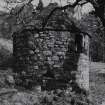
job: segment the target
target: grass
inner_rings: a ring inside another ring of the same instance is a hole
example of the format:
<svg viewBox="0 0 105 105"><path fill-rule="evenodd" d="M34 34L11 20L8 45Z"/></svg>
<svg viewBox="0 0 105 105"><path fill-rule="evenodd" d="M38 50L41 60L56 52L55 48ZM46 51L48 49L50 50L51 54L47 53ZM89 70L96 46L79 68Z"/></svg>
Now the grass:
<svg viewBox="0 0 105 105"><path fill-rule="evenodd" d="M82 94L82 96L79 94L74 93L76 92L72 92L72 88L71 90L63 90L65 91L58 89L60 90L52 91L47 91L39 92L36 90L35 89L31 91L24 90L20 89L16 89L14 93L14 88L13 90L9 87L8 86L6 87L0 87L0 92L1 91L4 91L2 95L0 95L0 105L74 105L73 102L74 102L78 103L75 105L89 105L87 104L87 100ZM104 70L105 68L105 64L103 63L91 63L90 68L90 87L91 91L90 91L94 105L101 105L103 101L104 103L105 101L105 74ZM4 75L9 73L5 71L0 71L0 74L4 74ZM4 76L0 76L1 80L2 83ZM1 89L2 88L2 90Z"/></svg>
<svg viewBox="0 0 105 105"><path fill-rule="evenodd" d="M95 104L96 105L101 105L103 101L104 103L105 101L105 72L103 72L105 69L105 64L103 63L91 63L90 72L90 86L92 99Z"/></svg>

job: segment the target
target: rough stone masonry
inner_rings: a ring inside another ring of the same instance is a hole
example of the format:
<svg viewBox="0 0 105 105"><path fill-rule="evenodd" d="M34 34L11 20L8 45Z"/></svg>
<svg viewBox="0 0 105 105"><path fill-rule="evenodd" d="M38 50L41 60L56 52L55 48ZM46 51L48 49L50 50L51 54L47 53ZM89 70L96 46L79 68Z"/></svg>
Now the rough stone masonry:
<svg viewBox="0 0 105 105"><path fill-rule="evenodd" d="M86 75L85 76L83 75L81 76L80 72L83 72L82 74L84 74L85 71L85 69L87 70L86 73L88 73L89 72L89 67L88 64L90 63L88 61L89 61L89 59L87 59L88 58L88 55L87 55L84 53L84 56L80 55L80 53L82 53L82 52L79 52L77 51L78 48L77 48L77 45L76 44L80 44L80 43L77 43L75 42L75 37L77 36L69 32L62 32L62 31L58 31L57 33L56 31L43 31L43 32L38 32L34 30L30 30L30 29L24 29L24 30L22 30L21 32L14 33L14 38L13 38L13 47L14 49L13 49L14 51L13 51L14 53L13 53L15 58L14 70L17 72L21 74L21 73L24 73L29 75L37 75L41 73L43 74L46 73L46 71L50 70L49 71L53 71L55 77L57 76L57 74L59 75L59 74L62 74L65 75L65 73L67 78L74 80L77 78L77 82L80 82L78 84L80 84L80 88L82 86L82 88L84 87L84 88L88 89L89 86L89 83L86 82L90 82L88 81L88 77L86 77ZM85 37L84 37L84 43L82 42L82 39L80 40L82 45L78 47L84 47L84 46L82 46L83 44L86 46L88 44L89 47L89 44L87 40L85 41ZM86 64L87 66L86 68L83 65L85 64L82 61L86 62L85 61L88 62ZM87 44L84 44L86 42ZM84 51L86 52L86 49ZM80 50L81 48L79 48ZM82 82L81 82L82 79ZM73 73L74 72L74 74Z"/></svg>
<svg viewBox="0 0 105 105"><path fill-rule="evenodd" d="M40 33L35 32L33 33L27 30L23 31L25 32L22 32L15 36L16 38L14 42L14 53L16 57L16 65L18 70L19 68L19 71L24 71L32 73L30 72L36 72L41 70L42 71L49 69L52 70L59 69L63 69L64 60L66 59L66 54L68 50L68 46L71 40L72 40L70 32L56 32L52 31L48 32L47 31L43 32L38 32ZM19 37L16 37L17 36Z"/></svg>

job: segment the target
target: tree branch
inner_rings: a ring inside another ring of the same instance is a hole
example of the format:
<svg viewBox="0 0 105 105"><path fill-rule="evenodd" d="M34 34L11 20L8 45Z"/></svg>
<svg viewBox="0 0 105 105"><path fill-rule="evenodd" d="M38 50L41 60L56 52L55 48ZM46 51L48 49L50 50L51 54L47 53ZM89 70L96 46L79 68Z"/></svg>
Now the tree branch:
<svg viewBox="0 0 105 105"><path fill-rule="evenodd" d="M29 4L34 0L29 0L28 4Z"/></svg>
<svg viewBox="0 0 105 105"><path fill-rule="evenodd" d="M76 2L74 4L70 5L71 4L61 7L55 7L50 13L45 20L42 25L42 28L44 28L47 24L48 21L55 11L60 10L64 10L70 7L75 7L78 3L79 2L82 0L76 0Z"/></svg>
<svg viewBox="0 0 105 105"><path fill-rule="evenodd" d="M23 10L26 4L28 5L28 4L30 4L33 0L30 0L28 1L29 2L23 5L14 15L17 15L22 12L22 11ZM10 14L11 14L11 11ZM13 15L13 14L12 14Z"/></svg>
<svg viewBox="0 0 105 105"><path fill-rule="evenodd" d="M105 20L104 16L105 10L105 0L95 1L97 0L86 0L89 2L92 4L93 4L93 6L95 9L95 15L100 18L101 21L104 27L105 27Z"/></svg>

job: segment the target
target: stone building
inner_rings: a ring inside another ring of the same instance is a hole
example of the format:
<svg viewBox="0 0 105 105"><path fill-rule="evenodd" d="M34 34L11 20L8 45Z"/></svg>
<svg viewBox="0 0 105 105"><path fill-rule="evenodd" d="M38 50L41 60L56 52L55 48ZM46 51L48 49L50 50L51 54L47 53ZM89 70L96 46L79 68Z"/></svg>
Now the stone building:
<svg viewBox="0 0 105 105"><path fill-rule="evenodd" d="M42 12L35 17L34 18L27 26L21 29L13 34L13 54L15 59L14 62L14 71L21 75L25 74L26 75L37 76L41 76L40 77L44 75L49 71L51 71L53 75L54 78L65 78L70 81L71 80L77 84L82 88L88 91L89 89L89 45L90 37L88 33L82 32L77 28L75 27L69 17L63 11L59 10L52 15L48 20L45 27L43 29L42 26L42 20L43 20L42 16L46 16L47 18L47 11L51 10L50 6L46 7L48 8L43 9L43 12ZM54 6L57 4L53 4Z"/></svg>

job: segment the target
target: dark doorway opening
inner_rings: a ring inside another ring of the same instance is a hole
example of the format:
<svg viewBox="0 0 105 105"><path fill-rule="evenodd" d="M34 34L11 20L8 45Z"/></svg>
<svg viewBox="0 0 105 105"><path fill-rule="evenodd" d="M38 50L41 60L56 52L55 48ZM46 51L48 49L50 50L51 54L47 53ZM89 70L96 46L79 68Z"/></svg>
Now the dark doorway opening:
<svg viewBox="0 0 105 105"><path fill-rule="evenodd" d="M83 36L79 34L75 36L75 40L76 50L77 53L82 53L83 48L82 45L82 38Z"/></svg>

